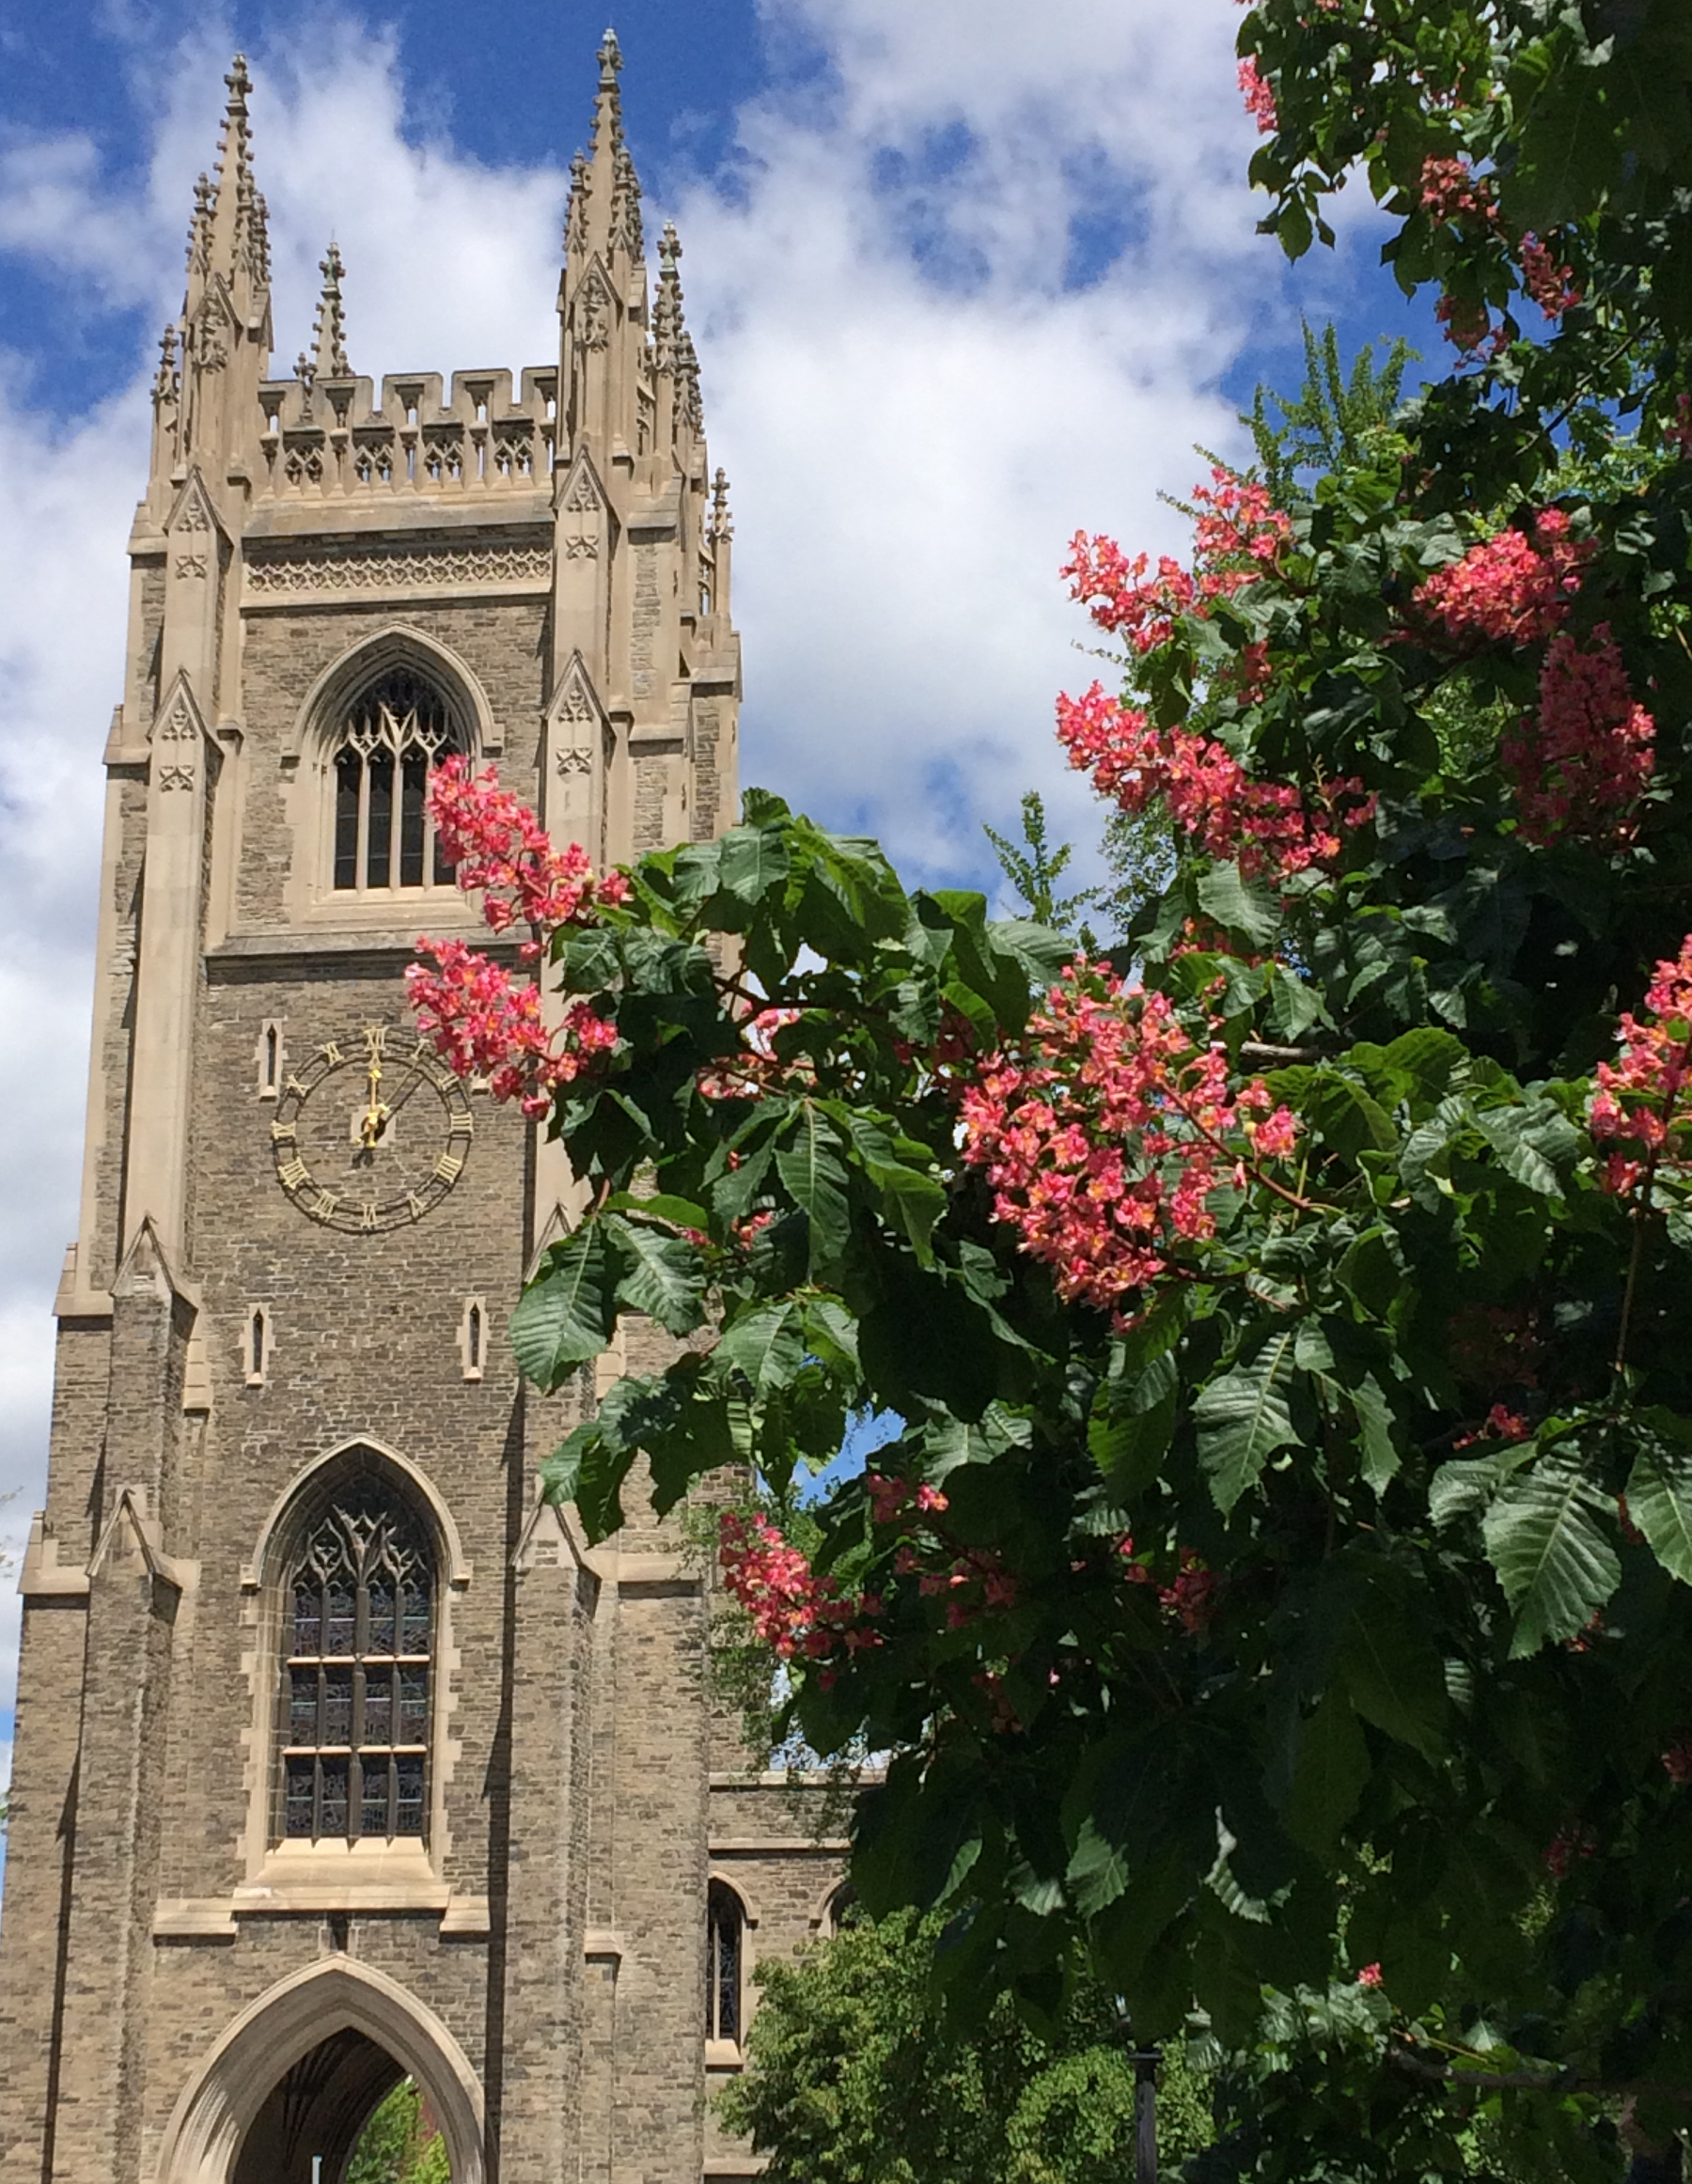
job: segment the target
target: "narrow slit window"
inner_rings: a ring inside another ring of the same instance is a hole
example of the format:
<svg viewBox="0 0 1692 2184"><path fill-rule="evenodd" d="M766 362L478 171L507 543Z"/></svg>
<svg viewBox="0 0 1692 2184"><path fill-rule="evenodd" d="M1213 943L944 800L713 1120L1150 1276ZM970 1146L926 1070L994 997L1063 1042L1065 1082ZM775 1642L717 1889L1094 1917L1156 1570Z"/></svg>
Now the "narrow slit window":
<svg viewBox="0 0 1692 2184"><path fill-rule="evenodd" d="M279 1833L298 1841L420 1839L425 1835L432 1662L433 1566L420 1529L407 1514L371 1495L336 1504L319 1520L295 1559L285 1620Z"/></svg>
<svg viewBox="0 0 1692 2184"><path fill-rule="evenodd" d="M395 670L368 688L348 710L334 761L334 889L344 892L384 892L450 883L452 875L429 815L429 790L433 771L447 757L467 749L462 729L441 693L409 670Z"/></svg>
<svg viewBox="0 0 1692 2184"><path fill-rule="evenodd" d="M268 1314L262 1305L252 1306L248 1314L246 1334L246 1381L249 1385L263 1385L266 1376L270 1355Z"/></svg>
<svg viewBox="0 0 1692 2184"><path fill-rule="evenodd" d="M738 1896L728 1886L713 1881L708 1889L708 1936L706 2038L738 2044L741 2038L744 1910Z"/></svg>
<svg viewBox="0 0 1692 2184"><path fill-rule="evenodd" d="M258 1050L258 1090L261 1096L275 1096L280 1085L283 1053L279 1023L268 1021L262 1025Z"/></svg>

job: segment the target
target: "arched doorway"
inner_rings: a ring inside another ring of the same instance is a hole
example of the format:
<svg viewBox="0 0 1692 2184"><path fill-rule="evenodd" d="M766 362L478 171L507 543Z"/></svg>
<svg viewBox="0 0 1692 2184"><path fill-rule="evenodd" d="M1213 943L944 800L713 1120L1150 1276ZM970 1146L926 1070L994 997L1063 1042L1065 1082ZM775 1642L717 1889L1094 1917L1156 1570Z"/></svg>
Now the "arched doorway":
<svg viewBox="0 0 1692 2184"><path fill-rule="evenodd" d="M230 2184L341 2184L350 2154L368 2117L403 2074L394 2057L366 2034L347 2025L322 2040L292 2065L275 2083L243 2133Z"/></svg>
<svg viewBox="0 0 1692 2184"><path fill-rule="evenodd" d="M481 2093L466 2057L444 2024L393 1979L341 1958L299 1973L253 2004L226 2033L180 2099L162 2147L159 2184L339 2184L361 2129L380 2101L403 2077L415 2082L442 2135L453 2184L484 2184Z"/></svg>

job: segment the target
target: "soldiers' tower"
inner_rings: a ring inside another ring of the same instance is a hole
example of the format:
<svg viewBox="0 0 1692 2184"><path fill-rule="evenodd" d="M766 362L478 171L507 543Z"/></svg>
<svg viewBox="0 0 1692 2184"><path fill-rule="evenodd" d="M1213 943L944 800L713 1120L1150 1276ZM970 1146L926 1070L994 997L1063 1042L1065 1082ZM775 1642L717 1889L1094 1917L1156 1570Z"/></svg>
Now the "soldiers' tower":
<svg viewBox="0 0 1692 2184"><path fill-rule="evenodd" d="M442 1074L408 1032L400 976L415 934L471 930L436 857L424 803L431 767L453 750L490 763L601 860L717 832L733 818L738 672L724 487L711 483L672 233L650 297L637 185L620 129L616 40L606 36L590 156L573 169L556 366L363 379L349 367L338 255L331 248L311 352L274 380L264 204L251 171L245 66L235 62L217 173L196 190L184 309L163 340L149 483L134 522L128 676L110 736L92 1066L80 1229L62 1277L49 1501L30 1541L0 1989L0 2176L52 2184L337 2184L363 2116L402 2071L418 2080L447 2140L455 2184L684 2184L745 2168L701 2119L707 2071L735 2064L745 1934L781 1946L817 1912L827 1863L758 1786L713 1776L699 1584L671 1535L648 1525L596 1555L532 1494L535 1467L570 1419L524 1403L502 1331L533 1250L571 1210L568 1172L521 1119ZM375 1069L393 1119L373 1142L364 1122Z"/></svg>

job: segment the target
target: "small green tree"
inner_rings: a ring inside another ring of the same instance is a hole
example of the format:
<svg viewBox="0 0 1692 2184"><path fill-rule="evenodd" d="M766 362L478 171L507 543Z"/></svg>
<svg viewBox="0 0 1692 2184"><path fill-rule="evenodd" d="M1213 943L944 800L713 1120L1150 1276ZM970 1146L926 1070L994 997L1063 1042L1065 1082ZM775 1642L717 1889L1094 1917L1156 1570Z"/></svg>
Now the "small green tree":
<svg viewBox="0 0 1692 2184"><path fill-rule="evenodd" d="M450 2184L450 2166L444 2139L426 2118L419 2088L409 2078L401 2080L373 2110L355 2145L346 2174L346 2184Z"/></svg>
<svg viewBox="0 0 1692 2184"><path fill-rule="evenodd" d="M1040 2036L1002 2000L974 2037L959 2038L937 1998L934 1963L944 1945L944 1920L899 1913L876 1923L854 1916L833 1940L758 1969L762 1999L751 2031L748 2068L718 2096L723 2120L768 2159L767 2184L1115 2184L1132 2171L1136 2070L1108 1995L1092 1982L1078 1985L1047 2038ZM1213 2134L1201 2083L1175 2050L1165 2062L1160 2095L1160 2148L1167 2165L1206 2144Z"/></svg>

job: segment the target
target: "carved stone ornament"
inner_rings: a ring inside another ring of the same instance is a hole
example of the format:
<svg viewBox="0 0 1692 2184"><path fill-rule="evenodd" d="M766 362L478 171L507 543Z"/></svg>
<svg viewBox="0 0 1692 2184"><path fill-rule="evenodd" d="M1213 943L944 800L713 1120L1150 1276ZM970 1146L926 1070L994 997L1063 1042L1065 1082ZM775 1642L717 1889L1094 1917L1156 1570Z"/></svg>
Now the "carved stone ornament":
<svg viewBox="0 0 1692 2184"><path fill-rule="evenodd" d="M200 553L183 553L177 555L174 562L174 570L177 576L187 578L204 578L208 572L207 556Z"/></svg>
<svg viewBox="0 0 1692 2184"><path fill-rule="evenodd" d="M607 346L611 329L612 301L602 278L595 273L586 285L576 305L576 333L582 346L588 351L602 351Z"/></svg>
<svg viewBox="0 0 1692 2184"><path fill-rule="evenodd" d="M566 537L563 542L566 560L598 559L598 539L583 534L573 534Z"/></svg>
<svg viewBox="0 0 1692 2184"><path fill-rule="evenodd" d="M601 511L603 504L591 470L585 456L579 459L567 489L562 505L566 512L579 514Z"/></svg>
<svg viewBox="0 0 1692 2184"><path fill-rule="evenodd" d="M279 558L247 563L246 585L249 593L261 596L327 592L416 591L440 586L545 583L551 577L551 548L540 546L531 548L443 550L439 552Z"/></svg>
<svg viewBox="0 0 1692 2184"><path fill-rule="evenodd" d="M556 771L560 776L568 777L590 775L593 770L592 753L586 748L571 747L559 752L556 762Z"/></svg>

